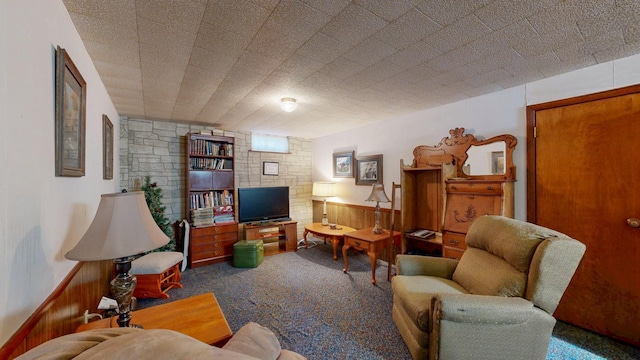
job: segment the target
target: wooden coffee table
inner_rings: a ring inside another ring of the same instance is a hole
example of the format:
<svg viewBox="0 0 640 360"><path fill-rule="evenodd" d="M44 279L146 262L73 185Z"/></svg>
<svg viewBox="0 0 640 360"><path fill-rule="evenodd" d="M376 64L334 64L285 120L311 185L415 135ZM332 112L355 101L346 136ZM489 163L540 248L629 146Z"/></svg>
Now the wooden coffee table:
<svg viewBox="0 0 640 360"><path fill-rule="evenodd" d="M358 250L366 251L371 261L372 283L376 285L375 271L378 254L384 249L389 248L390 233L386 229L383 234L375 234L372 232L373 228L371 227L348 233L344 235L344 244L342 249L345 266L342 272L347 273L349 264L348 263L347 252L352 247ZM394 238L399 238L401 234L400 232L394 231Z"/></svg>
<svg viewBox="0 0 640 360"><path fill-rule="evenodd" d="M307 234L310 233L323 237L326 244L326 239L329 238L332 244L334 254L333 259L336 260L337 258L337 249L340 242L344 237L345 233L356 231L356 229L347 226L341 225L336 224L336 229L331 229L329 225L323 225L320 223L314 223L305 225L305 229L303 235L305 246L305 248L308 248L307 238Z"/></svg>
<svg viewBox="0 0 640 360"><path fill-rule="evenodd" d="M146 329L168 329L177 331L190 336L211 345L222 346L231 338L232 332L221 310L213 293L203 294L131 312L131 324L140 325ZM76 332L86 331L92 329L118 327L117 316L91 322L79 326Z"/></svg>

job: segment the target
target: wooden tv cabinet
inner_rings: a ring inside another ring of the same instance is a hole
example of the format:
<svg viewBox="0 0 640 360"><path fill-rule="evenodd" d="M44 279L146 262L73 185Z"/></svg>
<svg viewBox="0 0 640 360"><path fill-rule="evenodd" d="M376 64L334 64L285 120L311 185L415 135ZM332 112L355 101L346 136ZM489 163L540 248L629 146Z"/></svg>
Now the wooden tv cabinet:
<svg viewBox="0 0 640 360"><path fill-rule="evenodd" d="M247 240L263 240L265 252L265 255L270 255L276 253L293 251L297 251L297 221L289 220L291 221L281 221L261 223L248 223L244 225L244 238Z"/></svg>

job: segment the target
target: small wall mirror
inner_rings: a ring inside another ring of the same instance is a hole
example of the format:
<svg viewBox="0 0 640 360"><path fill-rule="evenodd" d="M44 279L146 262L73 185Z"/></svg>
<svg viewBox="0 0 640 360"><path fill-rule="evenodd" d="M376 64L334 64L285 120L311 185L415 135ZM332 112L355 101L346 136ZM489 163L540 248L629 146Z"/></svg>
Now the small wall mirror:
<svg viewBox="0 0 640 360"><path fill-rule="evenodd" d="M505 158L506 144L503 140L498 142L482 145L471 145L467 151L468 157L462 167L462 169L465 175L500 175L505 174Z"/></svg>

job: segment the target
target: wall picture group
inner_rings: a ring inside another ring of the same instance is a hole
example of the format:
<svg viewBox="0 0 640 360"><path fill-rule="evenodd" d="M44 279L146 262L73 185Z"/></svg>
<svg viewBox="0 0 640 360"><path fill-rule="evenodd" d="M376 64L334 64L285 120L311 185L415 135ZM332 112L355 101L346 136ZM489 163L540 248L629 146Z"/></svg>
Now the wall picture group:
<svg viewBox="0 0 640 360"><path fill-rule="evenodd" d="M353 150L348 152L333 153L333 177L339 177L348 178L355 177L355 185L369 185L378 183L383 184L382 174L383 176L383 154L376 155L355 157Z"/></svg>

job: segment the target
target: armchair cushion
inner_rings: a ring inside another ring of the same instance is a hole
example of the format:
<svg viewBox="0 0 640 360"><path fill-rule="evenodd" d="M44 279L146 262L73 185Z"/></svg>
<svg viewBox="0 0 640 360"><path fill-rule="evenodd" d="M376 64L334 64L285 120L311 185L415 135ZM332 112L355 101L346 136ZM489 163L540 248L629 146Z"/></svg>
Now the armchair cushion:
<svg viewBox="0 0 640 360"><path fill-rule="evenodd" d="M510 296L523 296L525 292L527 278L526 274L519 271L508 263L496 256L488 252L475 248L468 248L463 255L465 261L460 261L453 275L453 280L459 284L470 293L481 295Z"/></svg>
<svg viewBox="0 0 640 360"><path fill-rule="evenodd" d="M417 326L423 331L428 332L432 315L432 299L436 293L461 293L466 294L467 292L463 287L451 280L442 278L426 276L416 276L398 275L393 278L392 287L394 295L394 302L402 303L402 307L405 311L408 317L415 320Z"/></svg>

